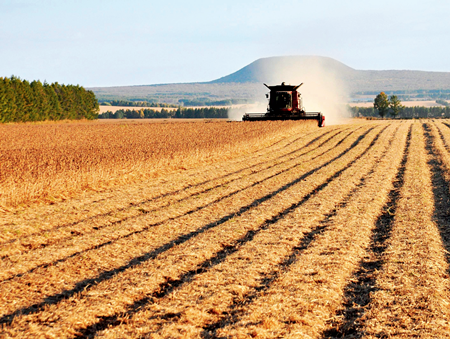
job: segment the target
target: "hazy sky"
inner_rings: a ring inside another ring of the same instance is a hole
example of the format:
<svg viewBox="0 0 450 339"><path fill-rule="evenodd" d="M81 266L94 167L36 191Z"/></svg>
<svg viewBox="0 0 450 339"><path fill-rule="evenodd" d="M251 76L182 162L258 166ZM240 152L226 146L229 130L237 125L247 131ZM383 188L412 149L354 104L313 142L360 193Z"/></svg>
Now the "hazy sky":
<svg viewBox="0 0 450 339"><path fill-rule="evenodd" d="M232 73L261 57L288 55L319 55L334 58L356 69L408 69L434 71L450 71L450 46L448 42L450 33L450 1L446 0L338 0L284 0L279 2L260 0L170 0L141 0L0 0L0 76L16 75L23 79L93 86L134 85L164 83L209 81Z"/></svg>

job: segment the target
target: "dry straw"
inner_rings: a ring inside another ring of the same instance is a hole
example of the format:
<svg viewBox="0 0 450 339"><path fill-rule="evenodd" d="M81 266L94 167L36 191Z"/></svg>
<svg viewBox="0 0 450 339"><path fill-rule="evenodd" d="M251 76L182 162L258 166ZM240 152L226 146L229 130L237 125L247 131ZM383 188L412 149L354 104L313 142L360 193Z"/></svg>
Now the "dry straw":
<svg viewBox="0 0 450 339"><path fill-rule="evenodd" d="M75 178L64 202L56 200L53 205L33 205L5 213L0 226L0 305L1 337L67 337L82 336L171 338L220 337L248 338L348 336L365 334L370 337L445 337L448 333L448 263L445 256L446 250L434 218L436 208L432 180L433 158L439 164L444 178L448 181L450 129L441 123L426 122L426 131L419 123L383 121L332 127L321 129L299 123L249 124L227 123L95 125L93 129L81 129L80 124L73 125L80 142L72 142L68 136L59 150L52 142L47 127L62 135L58 125L43 125L49 148ZM404 168L404 184L400 191L391 233L386 233L386 251L377 253L373 244L378 218L384 214L400 168ZM380 261L380 270L371 273L377 292L368 295L370 303L365 307L351 306L357 296L348 287L358 281L364 262ZM104 166L104 176L92 177L100 191L79 195L82 174ZM156 156L148 158L149 147L142 136L144 132L159 138L148 142L158 151ZM116 134L108 139L118 150L98 142L98 136ZM45 159L52 159L43 142L35 144ZM71 167L70 156L80 167L78 172ZM127 172L127 178L117 181L115 175ZM187 135L195 141L188 145L182 142ZM82 150L88 149L89 161L84 159ZM18 132L16 140L19 144L25 136ZM57 163L49 162L48 168L57 168ZM106 190L100 185L118 185ZM124 148L119 145L132 136ZM406 140L412 125L411 141ZM65 146L69 159L61 153ZM93 140L83 140L88 134ZM34 159L40 159L36 150Z"/></svg>
<svg viewBox="0 0 450 339"><path fill-rule="evenodd" d="M373 294L371 303L363 320L365 324L364 330L368 338L391 337L411 337L444 338L450 336L449 266L445 256L446 251L433 214L437 206L434 202L430 166L431 155L427 154L426 147L427 142L429 147L436 147L425 140L423 126L416 122L413 127L410 149L404 177L404 184L401 191L391 237L383 258L384 264L383 269L377 275L377 291ZM435 139L439 138L434 127L433 132Z"/></svg>

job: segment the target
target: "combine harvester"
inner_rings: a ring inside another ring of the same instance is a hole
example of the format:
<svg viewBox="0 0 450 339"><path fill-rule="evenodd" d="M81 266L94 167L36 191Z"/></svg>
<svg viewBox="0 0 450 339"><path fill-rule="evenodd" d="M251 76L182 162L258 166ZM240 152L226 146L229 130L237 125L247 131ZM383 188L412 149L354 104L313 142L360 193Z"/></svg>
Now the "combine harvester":
<svg viewBox="0 0 450 339"><path fill-rule="evenodd" d="M266 113L247 113L243 115L243 121L253 121L276 120L317 120L319 128L325 126L325 116L320 112L305 112L300 94L297 90L303 83L297 86L291 85L286 85L283 81L281 85L271 86L264 84L270 91L270 98L268 93L266 96L269 100L268 108Z"/></svg>

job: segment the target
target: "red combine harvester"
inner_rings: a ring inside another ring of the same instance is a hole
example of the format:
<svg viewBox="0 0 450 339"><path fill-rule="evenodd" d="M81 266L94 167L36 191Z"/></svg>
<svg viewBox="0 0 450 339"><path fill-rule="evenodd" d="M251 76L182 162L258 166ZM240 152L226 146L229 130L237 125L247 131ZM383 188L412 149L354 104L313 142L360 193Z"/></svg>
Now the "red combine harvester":
<svg viewBox="0 0 450 339"><path fill-rule="evenodd" d="M325 116L320 112L305 112L300 94L297 90L303 83L297 86L291 85L286 85L283 81L281 85L271 86L264 84L270 91L270 98L268 93L266 96L269 100L268 108L266 113L246 113L243 117L243 121L253 121L276 120L317 120L319 128L325 126Z"/></svg>

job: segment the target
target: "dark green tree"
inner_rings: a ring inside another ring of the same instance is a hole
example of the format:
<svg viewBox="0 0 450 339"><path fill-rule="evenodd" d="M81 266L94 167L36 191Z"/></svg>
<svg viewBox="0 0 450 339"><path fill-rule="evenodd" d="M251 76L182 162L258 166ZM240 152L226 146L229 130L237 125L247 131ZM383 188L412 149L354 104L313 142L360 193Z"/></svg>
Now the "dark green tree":
<svg viewBox="0 0 450 339"><path fill-rule="evenodd" d="M4 78L0 77L0 122L18 122L69 119L94 119L98 118L99 108L98 102L93 92L85 90L82 86L60 85L56 83L49 85L45 81L43 85L40 81L34 81L30 83L12 75L11 78Z"/></svg>
<svg viewBox="0 0 450 339"><path fill-rule="evenodd" d="M402 105L401 102L396 95L392 95L389 100L390 115L391 114L395 119L399 114L399 113L406 107Z"/></svg>
<svg viewBox="0 0 450 339"><path fill-rule="evenodd" d="M388 112L390 103L387 95L383 92L381 92L381 93L377 95L374 101L374 108L378 110L380 116L383 118L387 113Z"/></svg>

